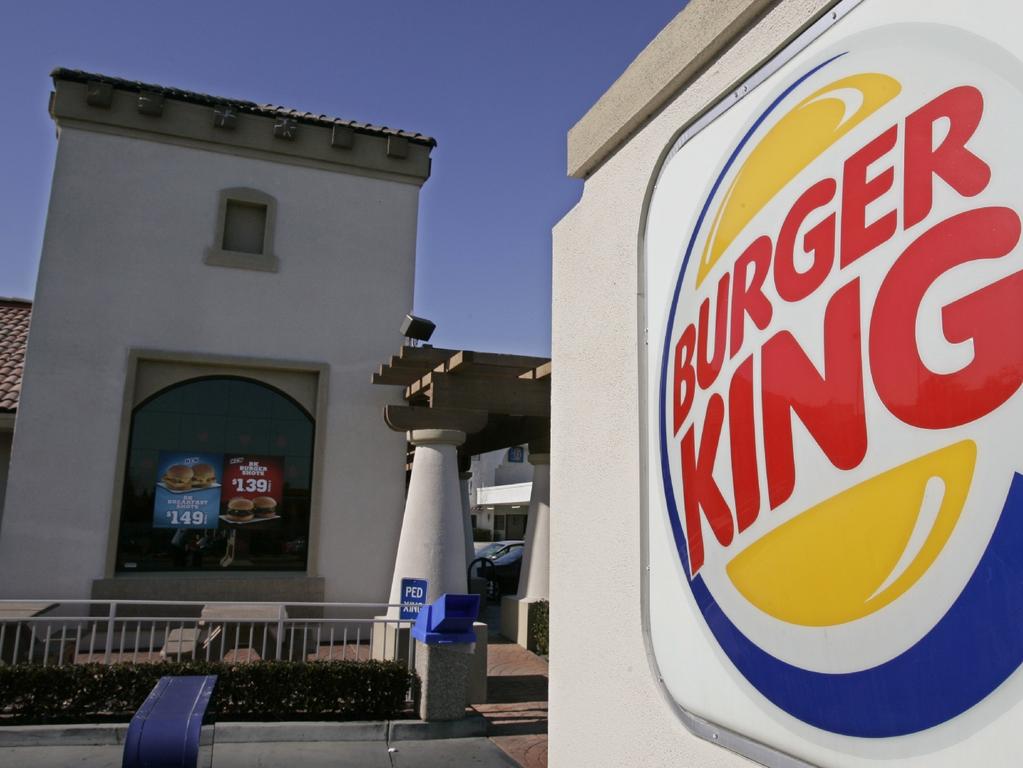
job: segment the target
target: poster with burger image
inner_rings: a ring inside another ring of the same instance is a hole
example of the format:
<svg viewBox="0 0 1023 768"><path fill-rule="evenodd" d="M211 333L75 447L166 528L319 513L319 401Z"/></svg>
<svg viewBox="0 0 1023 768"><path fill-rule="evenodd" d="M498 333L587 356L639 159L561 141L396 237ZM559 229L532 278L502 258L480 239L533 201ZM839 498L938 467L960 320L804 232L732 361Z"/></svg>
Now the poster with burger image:
<svg viewBox="0 0 1023 768"><path fill-rule="evenodd" d="M158 528L189 528L206 529L217 528L219 524L218 513L220 505L222 456L218 454L171 451L159 451L155 485L153 527Z"/></svg>
<svg viewBox="0 0 1023 768"><path fill-rule="evenodd" d="M223 465L223 484L221 520L228 524L241 525L274 520L280 517L279 510L283 492L283 458L273 456L225 455Z"/></svg>

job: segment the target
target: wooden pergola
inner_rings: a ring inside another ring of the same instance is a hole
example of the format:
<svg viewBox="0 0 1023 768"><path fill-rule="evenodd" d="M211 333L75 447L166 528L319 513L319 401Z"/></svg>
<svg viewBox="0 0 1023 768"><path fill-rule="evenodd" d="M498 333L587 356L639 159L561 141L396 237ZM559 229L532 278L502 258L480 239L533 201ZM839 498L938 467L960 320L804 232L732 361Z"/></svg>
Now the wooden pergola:
<svg viewBox="0 0 1023 768"><path fill-rule="evenodd" d="M385 406L384 419L389 427L397 431L428 429L452 429L466 432L467 440L459 449L460 459L466 464L472 455L526 443L533 452L549 452L551 362L548 358L447 349L425 346L404 346L372 375L372 384L404 387L405 405Z"/></svg>

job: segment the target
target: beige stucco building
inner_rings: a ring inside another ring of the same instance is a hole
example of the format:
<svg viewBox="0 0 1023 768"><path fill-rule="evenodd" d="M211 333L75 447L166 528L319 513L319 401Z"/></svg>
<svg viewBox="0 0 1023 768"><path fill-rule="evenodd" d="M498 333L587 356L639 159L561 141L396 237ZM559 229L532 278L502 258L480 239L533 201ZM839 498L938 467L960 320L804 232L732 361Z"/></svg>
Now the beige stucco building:
<svg viewBox="0 0 1023 768"><path fill-rule="evenodd" d="M528 444L491 452L472 457L467 487L469 512L473 529L479 529L481 540L488 536L495 541L506 539L522 539L525 533L528 508L532 486L533 468L528 461Z"/></svg>
<svg viewBox="0 0 1023 768"><path fill-rule="evenodd" d="M55 71L51 110L59 138L0 537L0 595L11 597L112 597L385 601L401 522L406 439L381 425L381 410L394 393L370 384L369 371L400 344L399 322L412 305L419 190L429 175L432 138L397 130L66 70Z"/></svg>

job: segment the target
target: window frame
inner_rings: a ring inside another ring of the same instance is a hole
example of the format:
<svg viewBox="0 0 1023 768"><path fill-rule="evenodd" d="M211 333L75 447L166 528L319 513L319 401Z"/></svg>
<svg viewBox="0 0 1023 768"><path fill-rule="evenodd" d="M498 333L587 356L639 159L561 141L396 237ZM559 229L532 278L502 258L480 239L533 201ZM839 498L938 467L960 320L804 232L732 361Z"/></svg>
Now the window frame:
<svg viewBox="0 0 1023 768"><path fill-rule="evenodd" d="M325 470L326 439L330 398L330 364L320 362L193 353L147 348L130 348L128 352L127 366L118 433L117 458L114 468L109 506L108 531L103 578L138 578L138 574L117 573L116 558L122 509L123 490L128 457L131 418L135 407L156 391L174 383L210 373L234 374L263 381L291 396L315 418L312 490L306 578L320 578L319 548L322 514L322 487ZM150 364L182 366L183 371L166 379L165 384L142 396L138 390L142 366ZM278 375L309 375L314 377L315 392L308 402L294 391L292 386L279 379ZM163 573L149 571L148 576L166 578ZM230 578L237 578L238 574L224 574ZM294 572L296 577L302 572Z"/></svg>
<svg viewBox="0 0 1023 768"><path fill-rule="evenodd" d="M317 550L312 545L314 537L314 519L318 524L318 511L316 502L318 473L321 468L318 459L318 447L321 439L318 434L317 413L311 411L301 402L285 390L255 376L242 373L209 371L173 382L139 399L132 405L127 426L125 449L120 462L118 475L121 479L122 493L115 519L111 520L113 531L110 542L111 572L107 576L117 578L139 576L192 576L201 573L205 578L236 577L256 573L286 576L290 574L309 575L314 568L310 559ZM309 447L309 505L307 515L305 562L300 568L289 567L247 568L218 570L214 568L192 569L120 569L117 564L120 554L120 535L124 525L125 499L134 438L135 417L150 403L174 390L195 384L212 380L241 382L264 388L290 403L309 421L311 432Z"/></svg>
<svg viewBox="0 0 1023 768"><path fill-rule="evenodd" d="M274 197L257 189L245 187L233 187L220 190L218 194L218 210L213 245L207 248L204 255L204 263L211 266L247 269L270 272L278 272L279 262L274 250L275 221L277 204ZM260 205L266 208L262 253L256 253L228 250L223 248L228 205L229 201L246 205Z"/></svg>

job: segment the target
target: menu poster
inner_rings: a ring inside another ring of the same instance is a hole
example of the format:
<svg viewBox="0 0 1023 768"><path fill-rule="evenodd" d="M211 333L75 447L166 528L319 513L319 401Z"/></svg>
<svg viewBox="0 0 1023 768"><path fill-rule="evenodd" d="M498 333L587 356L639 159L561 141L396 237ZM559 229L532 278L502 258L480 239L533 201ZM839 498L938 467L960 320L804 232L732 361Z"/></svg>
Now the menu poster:
<svg viewBox="0 0 1023 768"><path fill-rule="evenodd" d="M223 469L223 492L221 498L223 509L221 519L228 523L241 524L278 518L283 494L284 467L282 457L250 455L228 455L224 456Z"/></svg>
<svg viewBox="0 0 1023 768"><path fill-rule="evenodd" d="M221 496L223 458L221 454L199 452L159 451L155 486L153 528L175 528L210 529L219 527L218 514Z"/></svg>

